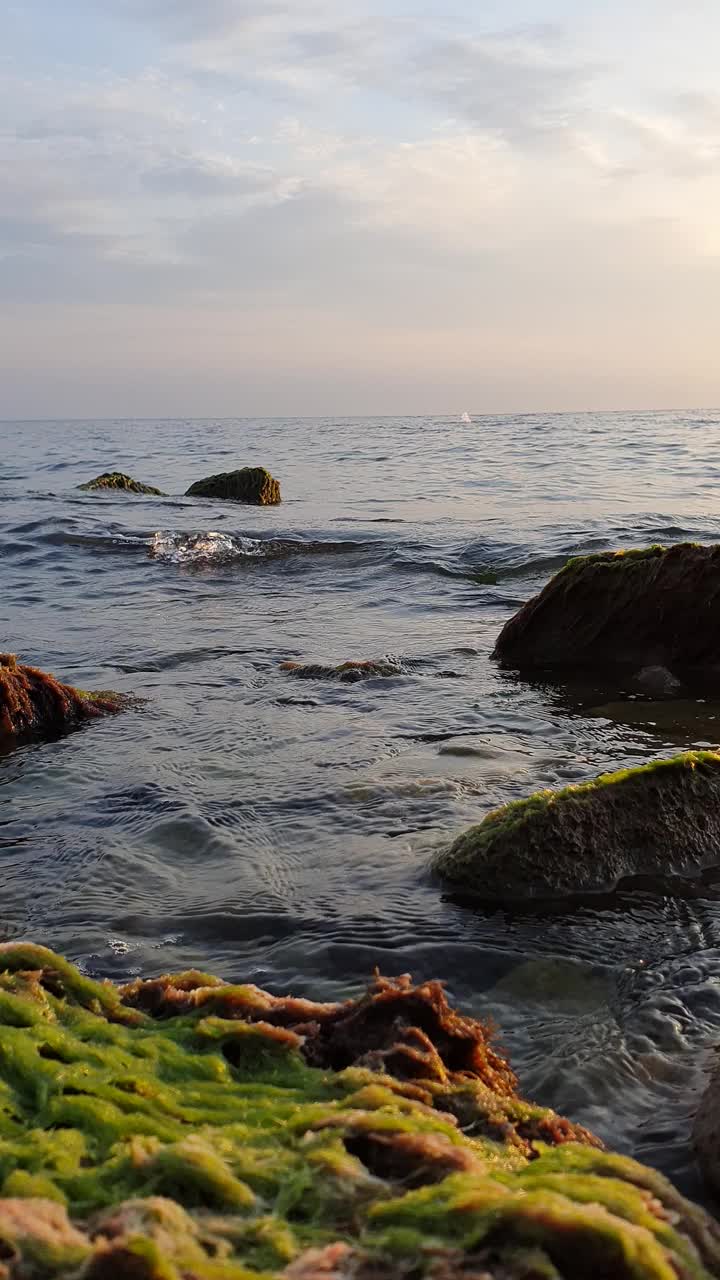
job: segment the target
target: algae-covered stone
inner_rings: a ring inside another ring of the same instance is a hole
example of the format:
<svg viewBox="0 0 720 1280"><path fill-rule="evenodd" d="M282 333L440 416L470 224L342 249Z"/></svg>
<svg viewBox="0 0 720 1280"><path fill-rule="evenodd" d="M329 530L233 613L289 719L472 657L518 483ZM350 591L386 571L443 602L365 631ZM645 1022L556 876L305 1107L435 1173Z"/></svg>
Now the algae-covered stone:
<svg viewBox="0 0 720 1280"><path fill-rule="evenodd" d="M159 489L142 483L121 472L104 473L89 481L78 486L78 489L86 491L100 491L105 490L129 492L129 493L159 496L165 496Z"/></svg>
<svg viewBox="0 0 720 1280"><path fill-rule="evenodd" d="M52 734L72 728L85 721L122 710L129 700L123 695L107 691L91 693L75 688L36 668L18 663L16 655L4 653L0 655L0 744L39 734Z"/></svg>
<svg viewBox="0 0 720 1280"><path fill-rule="evenodd" d="M264 467L246 467L235 471L214 475L195 482L187 491L186 496L204 497L235 501L258 505L275 505L281 503L280 485Z"/></svg>
<svg viewBox="0 0 720 1280"><path fill-rule="evenodd" d="M550 897L609 889L628 877L697 876L702 870L720 862L720 753L696 750L667 760L611 774L557 792L546 790L493 811L435 858L434 869L448 882L488 901Z"/></svg>
<svg viewBox="0 0 720 1280"><path fill-rule="evenodd" d="M663 667L676 679L677 673L714 672L720 676L720 651L716 642L720 629L720 545L681 544L668 548L656 545L645 550L611 552L572 559L537 596L530 600L505 626L498 639L494 655L505 665L522 669L555 669L624 667L631 673L644 668Z"/></svg>
<svg viewBox="0 0 720 1280"><path fill-rule="evenodd" d="M484 1025L452 1012L439 984L377 979L364 997L334 1005L271 996L251 985L235 986L196 972L121 987L91 981L54 953L25 943L0 946L0 1275L6 1280L270 1280L411 1280L547 1280L582 1276L589 1280L707 1280L720 1275L720 1230L704 1212L683 1199L662 1176L627 1158L607 1154L587 1131L519 1098L511 1068L492 1048Z"/></svg>

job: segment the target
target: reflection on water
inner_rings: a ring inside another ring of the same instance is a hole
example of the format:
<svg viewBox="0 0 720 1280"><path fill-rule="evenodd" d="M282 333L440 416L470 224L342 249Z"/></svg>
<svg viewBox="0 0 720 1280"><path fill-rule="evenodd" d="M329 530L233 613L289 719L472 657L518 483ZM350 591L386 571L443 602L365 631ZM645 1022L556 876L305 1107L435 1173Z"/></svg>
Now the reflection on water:
<svg viewBox="0 0 720 1280"><path fill-rule="evenodd" d="M6 426L0 514L3 524L2 646L81 685L134 690L150 705L56 742L26 747L0 760L0 928L59 948L94 972L118 978L191 965L327 998L357 987L373 968L446 979L454 999L471 1011L494 1016L527 1091L665 1170L697 1195L686 1139L706 1052L720 1034L720 902L712 884L682 894L640 885L617 896L522 913L472 908L444 894L427 872L436 848L493 807L539 787L557 786L715 739L720 703L693 696L671 704L598 684L564 688L500 672L488 657L502 624L570 554L649 542L720 538L712 457L720 417L612 416L437 421L433 420L62 424ZM285 500L280 508L250 509L181 497L193 479L225 466L266 464L281 481ZM329 679L296 681L280 668L285 659L332 664L393 654L399 673L350 685ZM179 496L153 498L77 493L75 483L118 466Z"/></svg>

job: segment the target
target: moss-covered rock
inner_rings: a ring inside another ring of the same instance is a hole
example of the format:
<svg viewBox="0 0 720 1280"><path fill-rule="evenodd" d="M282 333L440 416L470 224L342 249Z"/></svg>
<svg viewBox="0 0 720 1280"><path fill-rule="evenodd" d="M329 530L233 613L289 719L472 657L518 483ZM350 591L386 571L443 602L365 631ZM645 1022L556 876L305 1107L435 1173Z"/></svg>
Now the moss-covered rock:
<svg viewBox="0 0 720 1280"><path fill-rule="evenodd" d="M246 467L235 471L214 475L195 482L187 491L186 496L201 497L229 500L258 505L275 505L281 503L280 485L264 467Z"/></svg>
<svg viewBox="0 0 720 1280"><path fill-rule="evenodd" d="M484 1026L452 1012L439 985L377 979L362 999L329 1005L268 995L252 985L233 986L196 972L120 988L93 982L53 953L27 943L0 946L0 1274L8 1280L42 1277L70 1280L322 1280L453 1280L548 1280L581 1275L588 1280L701 1280L720 1275L720 1231L704 1212L684 1200L662 1176L624 1157L608 1155L584 1129L519 1099L511 1069L492 1049Z"/></svg>
<svg viewBox="0 0 720 1280"><path fill-rule="evenodd" d="M36 735L59 733L85 721L122 710L130 702L126 696L108 691L90 693L65 684L36 668L18 663L17 656L3 652L0 656L0 744Z"/></svg>
<svg viewBox="0 0 720 1280"><path fill-rule="evenodd" d="M78 489L85 491L100 491L107 490L129 492L129 493L159 496L165 496L162 491L154 487L146 485L121 472L104 473L89 481L78 486Z"/></svg>
<svg viewBox="0 0 720 1280"><path fill-rule="evenodd" d="M550 897L609 889L628 877L662 878L698 875L702 870L720 862L720 753L694 750L671 759L607 775L557 792L546 790L493 811L435 858L434 869L447 881L487 901Z"/></svg>
<svg viewBox="0 0 720 1280"><path fill-rule="evenodd" d="M537 596L530 600L505 626L497 641L495 655L503 665L523 669L554 669L626 667L629 671L660 666L671 673L714 672L720 677L720 651L715 639L720 631L720 545L679 544L670 548L654 546L645 550L612 552L572 559Z"/></svg>

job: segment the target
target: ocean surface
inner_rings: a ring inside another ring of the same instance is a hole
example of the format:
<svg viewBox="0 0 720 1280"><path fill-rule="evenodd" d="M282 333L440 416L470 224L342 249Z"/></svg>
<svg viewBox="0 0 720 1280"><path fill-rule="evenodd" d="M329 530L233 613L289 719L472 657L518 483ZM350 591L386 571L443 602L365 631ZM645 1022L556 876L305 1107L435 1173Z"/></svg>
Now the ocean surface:
<svg viewBox="0 0 720 1280"><path fill-rule="evenodd" d="M689 1124L713 1044L720 1039L720 899L710 888L676 897L640 890L544 911L481 910L447 896L427 871L432 852L500 802L719 739L720 705L709 700L657 705L606 688L535 685L499 670L489 657L502 623L574 553L660 542L720 540L720 413L451 418L0 423L1 647L86 688L114 688L147 698L146 706L55 741L24 746L0 760L0 934L31 937L64 952L92 973L118 979L194 966L285 992L332 998L359 990L372 971L443 979L461 1008L495 1020L527 1094L590 1126L613 1145L663 1169L690 1195L701 1196L688 1148ZM282 506L260 509L179 496L203 475L248 464L265 464L282 484ZM286 659L328 662L395 657L399 674L352 685L292 678L279 665ZM111 468L122 470L173 495L164 499L79 493L77 484Z"/></svg>

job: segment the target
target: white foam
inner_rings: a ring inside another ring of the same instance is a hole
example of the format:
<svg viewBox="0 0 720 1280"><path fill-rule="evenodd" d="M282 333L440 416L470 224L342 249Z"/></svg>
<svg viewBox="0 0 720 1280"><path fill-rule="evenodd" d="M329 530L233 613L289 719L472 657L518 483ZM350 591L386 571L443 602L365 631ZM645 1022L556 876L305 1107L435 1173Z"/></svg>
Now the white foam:
<svg viewBox="0 0 720 1280"><path fill-rule="evenodd" d="M158 531L153 536L149 551L152 557L167 563L184 564L221 564L245 559L262 557L266 552L259 540L212 531L181 533Z"/></svg>

